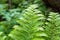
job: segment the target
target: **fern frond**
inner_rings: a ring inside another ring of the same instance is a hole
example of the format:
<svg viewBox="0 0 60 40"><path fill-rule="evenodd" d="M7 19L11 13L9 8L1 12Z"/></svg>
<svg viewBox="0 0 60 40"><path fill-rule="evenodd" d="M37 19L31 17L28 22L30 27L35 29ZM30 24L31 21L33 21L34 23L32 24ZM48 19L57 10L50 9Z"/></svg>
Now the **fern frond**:
<svg viewBox="0 0 60 40"><path fill-rule="evenodd" d="M47 40L60 40L60 35L59 37L60 33L60 30L59 32L60 26L60 15L58 13L50 12L48 19L46 19L50 22L46 22L46 29L48 36L49 34L49 39Z"/></svg>
<svg viewBox="0 0 60 40"><path fill-rule="evenodd" d="M42 26L44 23L45 18L43 14L40 13L42 12L36 9L37 7L37 5L32 5L29 7L23 12L22 17L21 16L19 20L16 21L20 24L20 26L18 25L19 26L14 26L14 30L9 34L9 36L16 40L46 40L42 37L47 37L46 33L44 33L44 28Z"/></svg>

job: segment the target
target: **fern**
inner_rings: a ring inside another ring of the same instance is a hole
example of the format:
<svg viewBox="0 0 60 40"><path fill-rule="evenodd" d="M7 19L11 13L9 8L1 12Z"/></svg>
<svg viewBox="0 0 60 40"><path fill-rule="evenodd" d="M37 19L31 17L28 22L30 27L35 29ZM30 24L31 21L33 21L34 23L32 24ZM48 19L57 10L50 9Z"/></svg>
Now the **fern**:
<svg viewBox="0 0 60 40"><path fill-rule="evenodd" d="M22 17L21 16L19 20L16 21L20 24L13 27L15 29L12 31L11 32L8 36L9 36L15 40L45 40L45 37L47 37L46 33L44 33L44 30L42 26L44 23L44 18L45 20L44 15L41 14L41 11L40 11L36 9L38 7L36 5L32 5L29 7L23 12ZM20 26L19 27L19 25L20 25ZM44 38L43 39L43 37L44 37Z"/></svg>
<svg viewBox="0 0 60 40"><path fill-rule="evenodd" d="M0 22L0 40L60 40L60 14L57 13L54 13L54 12L49 12L50 10L46 9L46 7L43 4L42 0L35 1L33 2L33 0L29 0L32 1L32 3L29 4L30 5L30 4L34 4L34 5L32 5L29 7L27 6L28 8L21 12L22 14L21 15L19 9L12 9L12 10L9 10L9 12L6 12L3 10L5 7L1 8L0 12L1 12L1 15L4 15L4 17L3 18L6 18L7 21L2 21L2 22ZM38 4L38 5L36 4L37 2L41 4ZM18 20L17 18L19 18ZM18 21L16 22L16 20ZM16 25L17 23L18 25ZM39 7L38 6L39 5ZM38 9L40 9L38 10ZM7 13L5 14L5 13ZM40 2L41 2L41 3ZM35 3L35 4L34 3ZM21 6L21 5L20 6ZM25 6L25 5L24 6ZM2 6L1 6L2 7ZM39 10L40 10L40 11Z"/></svg>
<svg viewBox="0 0 60 40"><path fill-rule="evenodd" d="M59 37L60 33L60 15L58 13L50 12L48 19L47 17L48 22L46 22L46 26L44 27L46 27L46 31L49 37L47 40L60 40L60 35Z"/></svg>

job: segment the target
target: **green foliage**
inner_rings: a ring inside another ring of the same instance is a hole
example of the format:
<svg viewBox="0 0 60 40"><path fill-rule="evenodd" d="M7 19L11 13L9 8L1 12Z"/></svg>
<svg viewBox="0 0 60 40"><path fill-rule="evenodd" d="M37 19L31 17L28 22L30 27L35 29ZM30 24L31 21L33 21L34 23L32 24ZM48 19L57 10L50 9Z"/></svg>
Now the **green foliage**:
<svg viewBox="0 0 60 40"><path fill-rule="evenodd" d="M59 37L60 33L60 15L58 13L50 12L49 17L46 19L50 22L46 22L46 29L48 36L49 34L49 39L47 40L60 40L60 35Z"/></svg>
<svg viewBox="0 0 60 40"><path fill-rule="evenodd" d="M20 19L16 21L18 22L20 26L17 25L13 27L15 29L8 35L17 40L46 40L42 37L47 37L47 35L48 34L44 33L44 29L45 28L41 27L44 23L44 18L45 20L44 15L41 14L41 12L34 8L36 8L36 5L30 5L32 6L28 7L22 15L22 17L18 18ZM39 14L38 15L38 13L39 13Z"/></svg>
<svg viewBox="0 0 60 40"><path fill-rule="evenodd" d="M8 4L7 2L6 4L7 0L0 0L0 21L1 19L0 24L0 40L60 40L60 14L53 12L49 11L51 10L47 8L46 7L42 1L43 0L12 0L12 8L15 8L16 9L9 9L8 8ZM2 20L2 19L6 19L7 20ZM16 8L15 7L16 5L17 7Z"/></svg>

